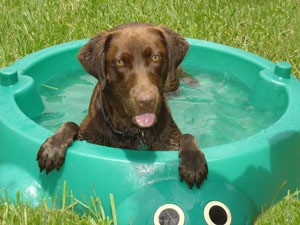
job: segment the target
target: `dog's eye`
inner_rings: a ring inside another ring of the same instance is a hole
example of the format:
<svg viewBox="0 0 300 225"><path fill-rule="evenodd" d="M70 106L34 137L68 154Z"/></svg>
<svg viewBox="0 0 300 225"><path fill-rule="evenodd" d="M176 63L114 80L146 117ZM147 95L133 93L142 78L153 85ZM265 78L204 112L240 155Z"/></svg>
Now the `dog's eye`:
<svg viewBox="0 0 300 225"><path fill-rule="evenodd" d="M158 55L153 55L152 57L151 55L151 59L153 62L157 62L162 58Z"/></svg>
<svg viewBox="0 0 300 225"><path fill-rule="evenodd" d="M116 63L117 66L121 68L122 67L124 67L125 63L124 65L124 61L120 60L117 60Z"/></svg>

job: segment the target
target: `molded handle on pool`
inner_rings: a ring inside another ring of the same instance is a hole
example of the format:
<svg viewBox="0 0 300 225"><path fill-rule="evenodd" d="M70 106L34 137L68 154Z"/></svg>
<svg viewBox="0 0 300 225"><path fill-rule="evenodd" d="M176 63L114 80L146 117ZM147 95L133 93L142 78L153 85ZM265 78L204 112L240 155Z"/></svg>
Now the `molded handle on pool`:
<svg viewBox="0 0 300 225"><path fill-rule="evenodd" d="M292 67L289 63L285 62L280 62L278 63L277 63L274 70L274 74L278 76L279 77L286 78L290 78L291 76L291 71Z"/></svg>
<svg viewBox="0 0 300 225"><path fill-rule="evenodd" d="M290 64L284 62L276 63L275 70L267 69L260 71L259 76L249 97L250 102L255 106L261 109L276 110L280 115L286 108L288 103L288 99L285 82L282 78L286 78L286 79L290 78L291 68Z"/></svg>
<svg viewBox="0 0 300 225"><path fill-rule="evenodd" d="M15 100L18 106L25 115L30 118L33 118L37 116L42 113L44 109L44 105L42 101L41 97L38 92L37 89L34 79L32 77L25 75L20 75L19 78L19 83L21 83L21 85L20 86L16 86L14 93Z"/></svg>
<svg viewBox="0 0 300 225"><path fill-rule="evenodd" d="M18 82L18 77L17 70L13 68L9 67L5 67L0 70L0 85L3 86L9 86L14 84Z"/></svg>

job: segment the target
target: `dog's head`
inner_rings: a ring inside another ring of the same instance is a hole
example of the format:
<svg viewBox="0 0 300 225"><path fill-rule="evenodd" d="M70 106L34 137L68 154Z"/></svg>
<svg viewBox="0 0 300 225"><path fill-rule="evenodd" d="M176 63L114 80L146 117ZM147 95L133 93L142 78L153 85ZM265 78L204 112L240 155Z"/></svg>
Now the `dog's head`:
<svg viewBox="0 0 300 225"><path fill-rule="evenodd" d="M79 60L87 72L96 77L100 82L101 89L107 90L118 99L119 99L126 113L132 120L135 125L143 128L152 126L155 122L160 109L164 90L173 82L178 82L176 70L183 59L188 49L188 43L176 33L166 27L153 25L142 23L131 23L116 27L106 32L102 31L96 36L91 39L80 51L78 55Z"/></svg>

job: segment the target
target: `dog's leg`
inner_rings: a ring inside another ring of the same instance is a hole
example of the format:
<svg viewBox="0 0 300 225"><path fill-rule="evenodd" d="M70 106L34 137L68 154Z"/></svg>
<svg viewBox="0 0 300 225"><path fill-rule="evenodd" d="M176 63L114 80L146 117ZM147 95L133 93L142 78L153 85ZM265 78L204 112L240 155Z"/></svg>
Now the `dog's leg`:
<svg viewBox="0 0 300 225"><path fill-rule="evenodd" d="M187 85L195 88L199 87L199 83L197 79L186 72L180 67L177 68L177 73L179 77L183 82L184 83Z"/></svg>
<svg viewBox="0 0 300 225"><path fill-rule="evenodd" d="M55 169L59 170L59 168L63 165L67 148L72 144L73 140L77 138L79 128L78 125L72 122L66 122L60 126L58 130L43 143L40 148L37 155L37 159L39 167L41 172L45 169L47 174L51 171Z"/></svg>
<svg viewBox="0 0 300 225"><path fill-rule="evenodd" d="M180 163L179 168L179 172L181 179L182 180L186 181L190 188L192 188L195 183L198 189L202 183L206 178L208 173L208 169L206 160L204 155L200 149L199 149L195 139L192 135L188 134L185 134L181 136L179 151Z"/></svg>
<svg viewBox="0 0 300 225"><path fill-rule="evenodd" d="M165 92L174 92L178 89L180 81L178 80L182 80L186 85L196 88L200 85L199 84L198 80L189 74L187 73L179 66L176 70L176 76L172 76L173 78L173 80L172 80L168 77L165 84L164 89Z"/></svg>

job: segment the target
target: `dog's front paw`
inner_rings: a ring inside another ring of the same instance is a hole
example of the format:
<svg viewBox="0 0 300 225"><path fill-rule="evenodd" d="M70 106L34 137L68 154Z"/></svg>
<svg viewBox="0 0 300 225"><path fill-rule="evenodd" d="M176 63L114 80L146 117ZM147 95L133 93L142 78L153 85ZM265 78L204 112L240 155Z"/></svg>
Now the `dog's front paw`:
<svg viewBox="0 0 300 225"><path fill-rule="evenodd" d="M180 178L183 182L183 180L188 184L190 188L194 188L193 187L195 183L198 189L202 183L207 176L208 172L208 170L206 160L203 153L199 150L193 150L191 151L182 151L180 154L180 159L179 170Z"/></svg>
<svg viewBox="0 0 300 225"><path fill-rule="evenodd" d="M72 144L73 140L77 138L78 133L79 129L78 125L73 122L66 122L59 127L59 129L42 144L38 152L37 157L38 164L41 172L45 169L47 174L51 171L55 169L59 170L62 165L63 165L67 148Z"/></svg>
<svg viewBox="0 0 300 225"><path fill-rule="evenodd" d="M38 164L41 172L45 169L47 174L51 171L55 169L59 170L59 169L63 164L64 162L67 145L63 145L59 143L58 144L56 140L54 136L50 137L43 143L38 152L37 157Z"/></svg>

